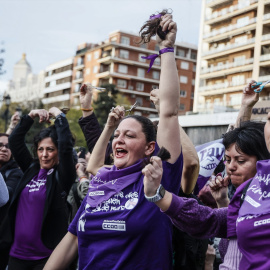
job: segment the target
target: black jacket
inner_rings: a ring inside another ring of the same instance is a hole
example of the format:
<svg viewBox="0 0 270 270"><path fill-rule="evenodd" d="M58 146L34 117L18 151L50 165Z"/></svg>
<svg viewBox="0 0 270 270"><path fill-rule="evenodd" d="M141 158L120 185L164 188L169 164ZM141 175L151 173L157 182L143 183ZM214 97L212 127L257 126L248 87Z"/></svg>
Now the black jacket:
<svg viewBox="0 0 270 270"><path fill-rule="evenodd" d="M68 224L68 210L66 201L66 197L76 177L75 165L73 161L72 153L73 151L72 138L67 119L61 115L55 120L55 124L58 138L58 150L59 164L55 167L53 172L48 175L46 183L46 200L43 215L43 220L41 234L42 241L47 248L54 249L67 232ZM26 134L34 122L32 118L27 115L23 117L9 138L9 144L13 155L18 164L21 168L24 174L18 185L10 204L9 216L10 232L6 234L6 242L13 243L17 205L22 191L25 187L40 170L40 165L38 160L34 160L26 146L24 140Z"/></svg>
<svg viewBox="0 0 270 270"><path fill-rule="evenodd" d="M78 122L82 130L87 143L87 146L90 153L92 153L94 147L102 132L98 121L94 113L92 113L92 114L86 117L81 117ZM104 164L109 165L113 164L112 153L112 147L111 142L109 142L106 151Z"/></svg>

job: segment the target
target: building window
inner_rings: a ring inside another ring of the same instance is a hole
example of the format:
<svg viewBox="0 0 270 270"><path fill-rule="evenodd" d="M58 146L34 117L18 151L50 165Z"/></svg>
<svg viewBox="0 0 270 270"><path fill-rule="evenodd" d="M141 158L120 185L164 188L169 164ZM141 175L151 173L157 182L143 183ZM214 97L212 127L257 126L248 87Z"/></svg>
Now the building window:
<svg viewBox="0 0 270 270"><path fill-rule="evenodd" d="M56 81L51 81L50 83L50 87L52 87L56 85Z"/></svg>
<svg viewBox="0 0 270 270"><path fill-rule="evenodd" d="M180 76L180 83L184 83L187 84L188 82L188 77L184 76Z"/></svg>
<svg viewBox="0 0 270 270"><path fill-rule="evenodd" d="M177 56L184 57L186 56L185 50L181 49L177 49L176 54Z"/></svg>
<svg viewBox="0 0 270 270"><path fill-rule="evenodd" d="M146 62L146 59L140 58L143 57L141 56L146 57L146 54L141 54L140 52L139 57L139 59L137 59L141 62Z"/></svg>
<svg viewBox="0 0 270 270"><path fill-rule="evenodd" d="M93 86L97 86L97 80L92 80L92 84Z"/></svg>
<svg viewBox="0 0 270 270"><path fill-rule="evenodd" d="M197 53L195 52L191 52L191 59L196 60L197 58Z"/></svg>
<svg viewBox="0 0 270 270"><path fill-rule="evenodd" d="M77 58L77 66L83 65L83 59L84 58L81 57Z"/></svg>
<svg viewBox="0 0 270 270"><path fill-rule="evenodd" d="M94 59L98 59L99 57L99 51L95 51L94 54Z"/></svg>
<svg viewBox="0 0 270 270"><path fill-rule="evenodd" d="M238 27L243 27L249 24L249 16L247 16L237 19L237 27L240 28Z"/></svg>
<svg viewBox="0 0 270 270"><path fill-rule="evenodd" d="M232 86L236 86L245 84L245 76L243 75L235 75L237 76L233 76L232 79Z"/></svg>
<svg viewBox="0 0 270 270"><path fill-rule="evenodd" d="M157 85L152 85L152 89L158 89L160 87Z"/></svg>
<svg viewBox="0 0 270 270"><path fill-rule="evenodd" d="M193 72L196 72L196 65L194 63L193 68Z"/></svg>
<svg viewBox="0 0 270 270"><path fill-rule="evenodd" d="M86 71L86 75L90 74L90 68L87 68Z"/></svg>
<svg viewBox="0 0 270 270"><path fill-rule="evenodd" d="M129 51L125 50L120 50L120 58L129 59Z"/></svg>
<svg viewBox="0 0 270 270"><path fill-rule="evenodd" d="M144 83L137 82L136 85L136 90L141 91L145 90L144 89Z"/></svg>
<svg viewBox="0 0 270 270"><path fill-rule="evenodd" d="M128 66L126 65L119 64L118 67L118 72L123 73L127 73L128 71Z"/></svg>
<svg viewBox="0 0 270 270"><path fill-rule="evenodd" d="M87 61L91 61L92 58L90 53L89 55L88 53L87 57Z"/></svg>
<svg viewBox="0 0 270 270"><path fill-rule="evenodd" d="M187 62L181 61L181 69L183 69L188 70L189 68L189 63Z"/></svg>
<svg viewBox="0 0 270 270"><path fill-rule="evenodd" d="M126 80L118 79L117 82L117 87L124 88L128 87L127 86L127 81Z"/></svg>
<svg viewBox="0 0 270 270"><path fill-rule="evenodd" d="M152 75L153 77L153 79L155 79L159 80L160 73L158 72L160 71L153 71Z"/></svg>
<svg viewBox="0 0 270 270"><path fill-rule="evenodd" d="M194 92L191 92L191 99L194 99Z"/></svg>
<svg viewBox="0 0 270 270"><path fill-rule="evenodd" d="M137 97L136 100L138 106L142 106L143 104L143 99L141 97Z"/></svg>
<svg viewBox="0 0 270 270"><path fill-rule="evenodd" d="M192 85L195 85L195 79L192 79Z"/></svg>
<svg viewBox="0 0 270 270"><path fill-rule="evenodd" d="M94 66L93 69L93 73L98 73L98 66Z"/></svg>
<svg viewBox="0 0 270 270"><path fill-rule="evenodd" d="M137 76L140 77L145 77L145 70L141 68L138 68L137 72Z"/></svg>
<svg viewBox="0 0 270 270"><path fill-rule="evenodd" d="M234 94L236 95L231 95L230 98L230 105L240 105L241 103L242 98L242 94Z"/></svg>
<svg viewBox="0 0 270 270"><path fill-rule="evenodd" d="M184 90L180 90L180 97L186 97L187 92Z"/></svg>
<svg viewBox="0 0 270 270"><path fill-rule="evenodd" d="M180 103L179 109L181 110L185 110L185 104Z"/></svg>
<svg viewBox="0 0 270 270"><path fill-rule="evenodd" d="M161 60L159 56L158 59L157 57L154 63L156 65L160 65L161 64Z"/></svg>
<svg viewBox="0 0 270 270"><path fill-rule="evenodd" d="M74 105L77 105L79 102L79 100L76 96L74 99Z"/></svg>
<svg viewBox="0 0 270 270"><path fill-rule="evenodd" d="M84 76L82 76L82 72L81 71L77 71L76 74L76 79L80 79Z"/></svg>
<svg viewBox="0 0 270 270"><path fill-rule="evenodd" d="M248 39L246 35L244 36L236 37L235 39L235 43L240 43L241 44L247 42L247 38Z"/></svg>
<svg viewBox="0 0 270 270"><path fill-rule="evenodd" d="M80 91L81 84L76 84L75 87L74 92L75 90L75 94L76 93Z"/></svg>
<svg viewBox="0 0 270 270"><path fill-rule="evenodd" d="M121 36L121 44L130 45L130 38L129 37Z"/></svg>
<svg viewBox="0 0 270 270"><path fill-rule="evenodd" d="M147 43L142 43L144 44L140 44L141 49L142 48L145 48L146 50L147 46Z"/></svg>
<svg viewBox="0 0 270 270"><path fill-rule="evenodd" d="M241 55L243 56L234 57L234 63L239 64L245 64L245 57L246 59L245 55Z"/></svg>

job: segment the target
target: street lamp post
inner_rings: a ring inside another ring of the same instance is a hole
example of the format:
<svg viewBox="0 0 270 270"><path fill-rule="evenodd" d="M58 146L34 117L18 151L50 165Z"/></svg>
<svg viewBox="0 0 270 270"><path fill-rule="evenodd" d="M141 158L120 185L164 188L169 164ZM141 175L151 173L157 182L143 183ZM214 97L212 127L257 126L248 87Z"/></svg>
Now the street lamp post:
<svg viewBox="0 0 270 270"><path fill-rule="evenodd" d="M9 115L9 106L11 102L11 99L9 95L6 95L4 98L5 103L6 107L6 109L4 113L5 119L5 131L3 132L6 132L8 123Z"/></svg>

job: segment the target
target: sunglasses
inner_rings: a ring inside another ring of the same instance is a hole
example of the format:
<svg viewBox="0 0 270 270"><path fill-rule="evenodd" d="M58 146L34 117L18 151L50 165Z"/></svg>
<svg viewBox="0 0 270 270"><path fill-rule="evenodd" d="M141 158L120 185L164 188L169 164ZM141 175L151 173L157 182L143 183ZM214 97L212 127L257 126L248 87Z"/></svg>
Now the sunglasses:
<svg viewBox="0 0 270 270"><path fill-rule="evenodd" d="M0 149L1 149L5 146L6 149L10 149L9 146L9 144L0 143Z"/></svg>

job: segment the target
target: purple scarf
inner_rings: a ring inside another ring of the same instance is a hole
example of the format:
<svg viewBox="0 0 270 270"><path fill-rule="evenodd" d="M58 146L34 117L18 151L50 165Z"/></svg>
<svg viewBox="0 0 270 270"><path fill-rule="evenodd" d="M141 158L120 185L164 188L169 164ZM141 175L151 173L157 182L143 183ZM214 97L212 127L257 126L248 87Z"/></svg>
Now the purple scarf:
<svg viewBox="0 0 270 270"><path fill-rule="evenodd" d="M144 160L140 160L132 166L119 170L114 166L111 168L104 167L99 170L96 175L92 179L89 185L89 190L87 196L87 202L90 206L94 208L114 195L118 193L126 187L135 182L139 180L142 174L142 170L144 166Z"/></svg>
<svg viewBox="0 0 270 270"><path fill-rule="evenodd" d="M270 213L270 160L261 160L263 161L258 161L256 166L257 168L257 172L252 181L246 193L245 199L241 208L239 212L239 217L243 217L249 215L262 215Z"/></svg>

